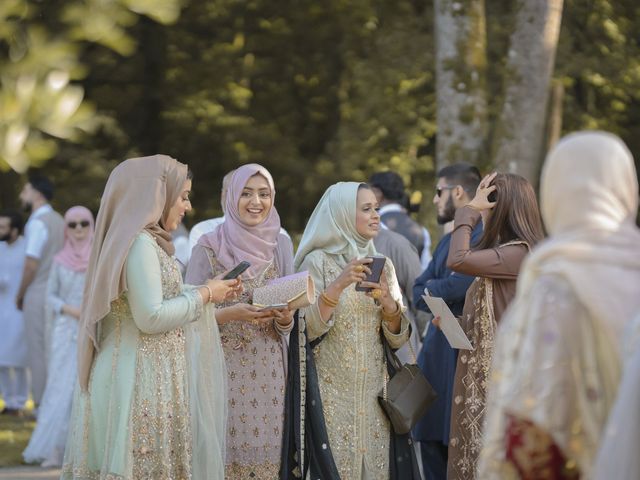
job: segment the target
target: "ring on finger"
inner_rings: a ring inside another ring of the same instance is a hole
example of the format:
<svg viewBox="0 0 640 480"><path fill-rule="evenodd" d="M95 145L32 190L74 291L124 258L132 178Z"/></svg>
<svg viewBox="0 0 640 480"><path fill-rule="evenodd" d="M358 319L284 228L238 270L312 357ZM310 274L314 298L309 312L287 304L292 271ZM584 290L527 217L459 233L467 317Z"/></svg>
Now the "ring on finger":
<svg viewBox="0 0 640 480"><path fill-rule="evenodd" d="M382 290L377 288L376 288L372 290L371 293L372 298L377 299L379 299L382 295Z"/></svg>
<svg viewBox="0 0 640 480"><path fill-rule="evenodd" d="M364 271L364 267L362 265L358 265L355 267L355 271L358 273L362 273Z"/></svg>

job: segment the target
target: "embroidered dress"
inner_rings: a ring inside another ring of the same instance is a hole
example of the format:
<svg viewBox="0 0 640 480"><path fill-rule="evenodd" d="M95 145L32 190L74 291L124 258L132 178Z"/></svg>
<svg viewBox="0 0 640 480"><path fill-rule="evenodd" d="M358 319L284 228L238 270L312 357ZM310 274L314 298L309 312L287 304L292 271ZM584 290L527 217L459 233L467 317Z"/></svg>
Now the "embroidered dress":
<svg viewBox="0 0 640 480"><path fill-rule="evenodd" d="M317 303L303 310L309 340L313 341L321 336L326 335L313 349L323 414L328 434L329 443L321 447L327 451L329 447L341 479L386 480L390 478L389 453L391 430L390 424L377 399L379 393L383 387L384 372L383 351L380 333L381 327L392 348L400 348L409 338L409 319L403 315L401 331L397 334L391 333L381 319L380 309L372 299L351 287L344 290L329 322L321 320ZM308 255L301 268L324 278L317 288L321 292L340 275L342 269L331 256L318 250ZM387 259L385 271L393 295L400 301L401 297L392 263ZM313 402L307 408L318 408Z"/></svg>
<svg viewBox="0 0 640 480"><path fill-rule="evenodd" d="M491 364L495 334L497 325L493 311L492 279L477 277L467 293L467 302L472 302L473 314L466 313L466 319L471 325L466 335L475 341L474 350L459 350L453 394L452 417L452 431L449 443L449 476L454 471L459 478L473 478L475 474L476 461L482 446L482 432L485 409L485 403L488 375Z"/></svg>
<svg viewBox="0 0 640 480"><path fill-rule="evenodd" d="M50 345L48 358L48 370L56 373L48 377L43 399L39 409L38 422L27 447L23 454L24 460L28 463L39 462L53 466L61 466L67 437L75 383L77 378L77 343L78 319L62 313L62 308L65 304L79 306L82 302L82 294L85 278L85 272L76 272L54 261L49 277L47 306L53 318L49 338Z"/></svg>
<svg viewBox="0 0 640 480"><path fill-rule="evenodd" d="M232 320L220 326L220 334L227 367L227 395L228 399L227 446L225 478L242 480L251 478L268 480L277 479L280 467L286 373L286 356L287 346L284 336L275 329L273 323L254 325L248 322ZM201 263L206 252L207 267L189 268L187 277L193 284L220 274L226 271L210 248L197 244L192 259ZM257 277L243 281L244 291L237 300L219 304L218 308L228 307L238 303L252 303L253 290L280 276L274 259Z"/></svg>
<svg viewBox="0 0 640 480"><path fill-rule="evenodd" d="M455 217L455 228L452 236L448 262L454 271L477 276L467 292L460 324L473 344L475 350L459 350L454 383L447 471L447 479L452 480L465 480L475 478L478 459L482 446L487 387L491 367L497 327L503 314L514 295L520 265L528 252L527 243L518 240L506 243L494 248L470 250L471 232L480 219L480 213L467 206L457 210Z"/></svg>
<svg viewBox="0 0 640 480"><path fill-rule="evenodd" d="M72 417L73 421L61 479L146 479L161 480L194 478L192 472L193 454L192 423L193 392L198 389L190 367L188 354L189 336L186 325L200 318L203 311L201 298L195 289L183 287L178 264L146 233L140 233L133 244L127 262L143 263L152 270L154 260L158 262L162 293L162 312L147 320L136 318L135 313L144 300L136 297L147 295L146 289L153 288L154 284L136 285L127 268L128 291L112 304L110 314L100 322L100 348L92 369L88 394L76 388L76 400ZM198 452L201 457L209 452Z"/></svg>

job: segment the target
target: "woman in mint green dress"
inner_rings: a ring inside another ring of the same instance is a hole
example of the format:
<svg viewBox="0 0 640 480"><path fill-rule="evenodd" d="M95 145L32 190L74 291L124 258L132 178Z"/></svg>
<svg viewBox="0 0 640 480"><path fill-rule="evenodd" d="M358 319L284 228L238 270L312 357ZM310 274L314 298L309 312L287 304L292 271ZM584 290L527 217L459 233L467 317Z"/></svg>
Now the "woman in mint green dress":
<svg viewBox="0 0 640 480"><path fill-rule="evenodd" d="M170 234L191 207L188 197L192 184L187 167L166 155L129 159L114 169L106 185L96 223L95 237L88 269L78 337L79 359L79 386L76 393L61 479L137 479L224 479L224 469L226 402L224 385L226 373L212 302L220 302L239 293L237 281L210 280L200 287L183 285Z"/></svg>

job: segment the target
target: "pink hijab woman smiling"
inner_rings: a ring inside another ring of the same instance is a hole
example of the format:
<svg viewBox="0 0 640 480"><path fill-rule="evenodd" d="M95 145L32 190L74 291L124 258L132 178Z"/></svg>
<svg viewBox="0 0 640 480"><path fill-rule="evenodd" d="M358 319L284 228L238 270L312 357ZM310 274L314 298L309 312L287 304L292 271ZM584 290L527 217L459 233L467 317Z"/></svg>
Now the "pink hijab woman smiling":
<svg viewBox="0 0 640 480"><path fill-rule="evenodd" d="M275 188L273 178L267 169L257 164L248 164L240 167L234 171L228 185L224 199L225 221L211 233L202 236L198 243L210 248L217 253L217 258L228 270L244 259L252 266L243 274L242 278L249 279L256 277L270 264L276 253L277 241L280 230L280 218L274 205L275 197Z"/></svg>

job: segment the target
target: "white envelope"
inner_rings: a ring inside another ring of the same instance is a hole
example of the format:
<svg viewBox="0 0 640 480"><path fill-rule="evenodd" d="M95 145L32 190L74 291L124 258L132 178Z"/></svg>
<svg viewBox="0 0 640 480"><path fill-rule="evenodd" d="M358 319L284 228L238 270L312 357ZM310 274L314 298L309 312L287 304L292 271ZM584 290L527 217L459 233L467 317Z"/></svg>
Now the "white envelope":
<svg viewBox="0 0 640 480"><path fill-rule="evenodd" d="M447 340L452 348L469 350L473 350L474 348L460 325L457 319L453 314L444 300L439 297L435 297L425 294L422 297L435 317L440 317L440 327Z"/></svg>

